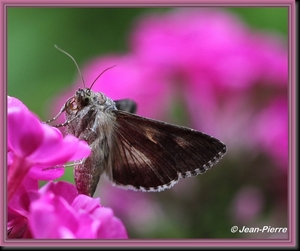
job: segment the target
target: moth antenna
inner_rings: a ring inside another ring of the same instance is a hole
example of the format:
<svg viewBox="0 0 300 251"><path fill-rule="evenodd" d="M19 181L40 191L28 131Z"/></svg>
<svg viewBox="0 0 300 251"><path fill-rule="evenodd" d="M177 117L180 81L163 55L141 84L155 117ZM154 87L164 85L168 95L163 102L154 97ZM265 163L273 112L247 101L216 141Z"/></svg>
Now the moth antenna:
<svg viewBox="0 0 300 251"><path fill-rule="evenodd" d="M110 69L116 66L117 65L113 65L113 66L107 68L98 75L91 85L89 89L91 89L100 76L105 72Z"/></svg>
<svg viewBox="0 0 300 251"><path fill-rule="evenodd" d="M68 53L60 48L56 45L54 45L56 49L60 50L62 52L68 56L72 59L76 66L82 81L84 87L85 89L85 84L84 79L81 73L78 65L74 58Z"/></svg>

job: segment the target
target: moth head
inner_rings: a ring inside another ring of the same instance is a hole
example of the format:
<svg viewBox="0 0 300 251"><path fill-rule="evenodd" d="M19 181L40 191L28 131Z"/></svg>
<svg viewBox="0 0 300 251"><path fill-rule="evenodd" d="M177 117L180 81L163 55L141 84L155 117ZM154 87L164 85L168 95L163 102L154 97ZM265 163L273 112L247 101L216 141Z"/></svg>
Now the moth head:
<svg viewBox="0 0 300 251"><path fill-rule="evenodd" d="M90 105L92 103L92 99L93 99L91 90L88 88L81 89L81 88L77 90L74 97L74 100L76 104L78 110L80 110L85 107Z"/></svg>
<svg viewBox="0 0 300 251"><path fill-rule="evenodd" d="M92 95L90 90L86 88L84 89L78 89L73 97L70 98L65 104L65 111L69 114L75 114L80 110L81 110L85 107L91 104L92 100Z"/></svg>

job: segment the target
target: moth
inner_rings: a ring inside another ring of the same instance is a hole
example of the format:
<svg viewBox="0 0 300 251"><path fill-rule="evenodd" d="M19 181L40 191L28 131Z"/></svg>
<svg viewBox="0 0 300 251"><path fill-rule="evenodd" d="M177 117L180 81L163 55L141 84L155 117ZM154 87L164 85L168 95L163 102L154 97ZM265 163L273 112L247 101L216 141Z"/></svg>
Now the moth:
<svg viewBox="0 0 300 251"><path fill-rule="evenodd" d="M170 188L181 178L189 177L204 173L219 161L226 152L226 145L218 139L201 132L189 128L135 115L136 105L134 101L127 99L114 101L103 93L91 91L92 86L102 74L103 72L95 79L90 88L79 88L74 95L67 100L57 116L46 122L48 123L56 119L60 114L65 113L66 117L65 122L55 127L66 127L66 132L86 141L91 148L93 154L74 165L74 178L78 192L89 196L93 196L101 175L105 174L114 185L139 191L146 191L155 192ZM84 83L80 70L74 58L62 49L55 47L71 57L74 62Z"/></svg>

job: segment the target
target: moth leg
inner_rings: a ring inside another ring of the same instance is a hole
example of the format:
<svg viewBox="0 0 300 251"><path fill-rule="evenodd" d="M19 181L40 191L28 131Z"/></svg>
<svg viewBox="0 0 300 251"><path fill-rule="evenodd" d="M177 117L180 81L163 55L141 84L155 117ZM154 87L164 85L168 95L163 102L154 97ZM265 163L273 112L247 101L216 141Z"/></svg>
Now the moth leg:
<svg viewBox="0 0 300 251"><path fill-rule="evenodd" d="M98 132L98 124L96 123L94 123L92 127L88 127L87 130L89 130L90 133L86 134L89 138L89 139L94 138L95 139L97 138L99 133ZM88 140L88 139L85 135L84 139L87 140Z"/></svg>
<svg viewBox="0 0 300 251"><path fill-rule="evenodd" d="M45 123L49 124L51 122L56 120L65 110L65 106L63 106L60 111L55 117L44 122Z"/></svg>
<svg viewBox="0 0 300 251"><path fill-rule="evenodd" d="M65 104L61 109L57 115L53 118L46 121L43 123L47 123L47 124L55 120L65 111L67 112L67 109L66 109L70 102L73 98L74 97L70 97ZM56 127L60 127L58 126L53 126Z"/></svg>
<svg viewBox="0 0 300 251"><path fill-rule="evenodd" d="M87 129L94 134L98 134L97 133L94 127L90 128Z"/></svg>
<svg viewBox="0 0 300 251"><path fill-rule="evenodd" d="M54 127L63 127L67 125L75 119L78 117L76 116L70 120L68 120L63 123L55 125L51 125Z"/></svg>

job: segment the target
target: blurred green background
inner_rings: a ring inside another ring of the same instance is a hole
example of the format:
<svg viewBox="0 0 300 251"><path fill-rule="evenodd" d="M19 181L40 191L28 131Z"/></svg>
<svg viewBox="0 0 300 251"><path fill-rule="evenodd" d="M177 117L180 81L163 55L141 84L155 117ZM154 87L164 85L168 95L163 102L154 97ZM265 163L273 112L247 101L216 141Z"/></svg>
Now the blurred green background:
<svg viewBox="0 0 300 251"><path fill-rule="evenodd" d="M49 119L49 109L54 96L59 94L66 86L71 85L77 77L77 70L69 58L54 48L54 44L70 53L81 67L92 58L111 53L122 52L126 53L128 36L137 18L147 13L168 11L170 8L29 8L9 7L7 14L7 74L7 94L18 98L24 103L43 120ZM200 238L204 237L208 238L233 237L229 230L232 224L224 211L230 201L236 185L247 182L252 173L250 162L248 167L240 170L236 163L232 165L227 160L226 170L222 172L222 166L218 168L219 172L208 172L205 179L201 176L201 192L198 192L202 202L201 215L193 205L193 200L188 197L183 197L181 201L171 201L173 197L168 192L152 195L146 195L153 199L154 195L163 206L165 211L169 213L159 225L151 227L150 231L140 231L132 226L128 226L130 238ZM263 8L227 8L225 9L236 14L251 27L266 33L272 32L287 38L288 32L288 8ZM264 177L256 177L253 183L266 184L275 177L271 168L265 172L271 175ZM69 181L73 181L71 168L67 168L66 176ZM182 188L189 185L190 180L181 180ZM186 214L181 220L177 217L181 214ZM126 224L130 224L130 220L122 219ZM186 189L185 195L193 192ZM246 164L240 161L240 165ZM269 208L265 210L266 215Z"/></svg>

